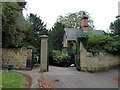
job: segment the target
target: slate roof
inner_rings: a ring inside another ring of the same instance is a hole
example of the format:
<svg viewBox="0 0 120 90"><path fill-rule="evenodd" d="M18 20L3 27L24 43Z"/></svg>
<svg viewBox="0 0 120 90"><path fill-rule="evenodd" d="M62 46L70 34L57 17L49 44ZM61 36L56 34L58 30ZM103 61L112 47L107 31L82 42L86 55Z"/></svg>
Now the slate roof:
<svg viewBox="0 0 120 90"><path fill-rule="evenodd" d="M81 29L73 28L65 28L64 30L66 34L68 42L70 40L76 40L78 36L81 36L79 35L84 33Z"/></svg>
<svg viewBox="0 0 120 90"><path fill-rule="evenodd" d="M68 42L69 41L74 41L81 35L85 33L85 31L84 33L82 29L74 28L65 28L64 30L66 34ZM102 34L106 33L102 30L93 30L89 31L92 32L94 34Z"/></svg>

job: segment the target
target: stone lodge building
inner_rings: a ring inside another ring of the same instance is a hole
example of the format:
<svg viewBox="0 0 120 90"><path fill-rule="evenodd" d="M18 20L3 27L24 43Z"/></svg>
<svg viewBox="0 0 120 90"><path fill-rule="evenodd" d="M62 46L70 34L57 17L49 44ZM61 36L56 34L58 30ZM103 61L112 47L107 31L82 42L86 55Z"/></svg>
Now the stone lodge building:
<svg viewBox="0 0 120 90"><path fill-rule="evenodd" d="M88 24L88 17L84 15L83 15L82 19L80 21L81 23L80 28L65 28L64 30L63 43L62 41L63 47L62 51L65 52L67 52L67 49L71 42L76 42L77 38L81 35L88 32L91 28ZM102 30L92 30L90 31L94 34L101 34L106 33Z"/></svg>

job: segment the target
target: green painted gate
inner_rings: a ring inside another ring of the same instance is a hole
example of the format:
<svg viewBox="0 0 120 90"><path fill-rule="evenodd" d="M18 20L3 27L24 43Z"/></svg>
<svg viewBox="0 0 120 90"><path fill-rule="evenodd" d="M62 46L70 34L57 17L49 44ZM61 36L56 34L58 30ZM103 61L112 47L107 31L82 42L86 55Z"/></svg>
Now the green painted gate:
<svg viewBox="0 0 120 90"><path fill-rule="evenodd" d="M76 69L80 71L80 43L79 39L77 39L76 44L76 52L75 59L75 63Z"/></svg>
<svg viewBox="0 0 120 90"><path fill-rule="evenodd" d="M32 68L33 68L35 64L39 64L40 60L40 55L36 52L33 51L32 54L32 60L31 64Z"/></svg>

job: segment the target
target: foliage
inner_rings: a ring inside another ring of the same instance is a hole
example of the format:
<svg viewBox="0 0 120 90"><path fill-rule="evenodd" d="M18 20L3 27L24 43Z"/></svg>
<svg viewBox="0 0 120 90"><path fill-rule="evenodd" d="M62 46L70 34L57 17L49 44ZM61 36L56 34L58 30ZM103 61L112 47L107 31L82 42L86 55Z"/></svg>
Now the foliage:
<svg viewBox="0 0 120 90"><path fill-rule="evenodd" d="M91 33L86 33L88 34L79 37L79 39L83 44L83 45L86 49L88 51L93 53L94 56L95 53L99 53L100 51L104 51L114 54L119 54L120 50L120 46L119 48L120 44L120 39L118 38L113 37L108 34L97 34L99 35Z"/></svg>
<svg viewBox="0 0 120 90"><path fill-rule="evenodd" d="M88 46L87 47L88 51L93 51L98 52L98 50L104 50L104 48L105 44L109 44L109 42L110 42L114 39L109 35L100 34L100 35L91 34L87 36L89 37L88 41Z"/></svg>
<svg viewBox="0 0 120 90"><path fill-rule="evenodd" d="M67 49L67 52L70 57L70 60L73 65L75 62L74 63L76 51L76 43L74 42L69 42L69 45Z"/></svg>
<svg viewBox="0 0 120 90"><path fill-rule="evenodd" d="M35 14L30 13L30 16L29 14L27 21L28 19L28 23L29 23L31 27L29 28L31 28L36 32L34 33L39 33L40 35L43 34L47 34L46 24L43 23L45 22L41 21L43 20L39 18L41 17L36 15L38 14L33 15Z"/></svg>
<svg viewBox="0 0 120 90"><path fill-rule="evenodd" d="M26 26L26 22L25 18L24 18L22 13L22 9L25 7L26 3L22 2L21 1L21 4L19 2L3 2L2 5L2 43L3 45L1 46L6 47L18 47L25 37L25 32L27 31ZM25 4L21 5L23 3Z"/></svg>
<svg viewBox="0 0 120 90"><path fill-rule="evenodd" d="M52 50L61 50L62 48L62 44L64 32L64 25L60 23L56 22L52 28L53 29L49 31L49 49Z"/></svg>
<svg viewBox="0 0 120 90"><path fill-rule="evenodd" d="M41 73L41 75L38 81L39 85L38 83L40 89L44 89L43 90L47 88L51 89L50 90L55 87L55 82L52 80L50 80L46 79L43 73Z"/></svg>
<svg viewBox="0 0 120 90"><path fill-rule="evenodd" d="M28 17L27 20L28 31L26 33L26 37L23 43L23 45L30 45L36 48L40 48L40 35L44 35L42 34L47 35L48 33L46 27L46 23L45 25L43 21L42 20L42 18L41 20L39 16L38 18L38 16L31 13Z"/></svg>
<svg viewBox="0 0 120 90"><path fill-rule="evenodd" d="M30 45L32 48L33 48L30 44L24 41L19 45L21 48L27 49Z"/></svg>
<svg viewBox="0 0 120 90"><path fill-rule="evenodd" d="M110 24L110 27L112 34L117 35L120 37L120 19L118 19L116 20Z"/></svg>
<svg viewBox="0 0 120 90"><path fill-rule="evenodd" d="M80 69L80 41L78 39L76 42L76 52L75 65L77 70L79 71Z"/></svg>
<svg viewBox="0 0 120 90"><path fill-rule="evenodd" d="M110 44L105 46L105 50L108 52L116 54L120 54L120 19L118 19L116 20L110 24L111 34L113 34L114 39L111 43L110 41Z"/></svg>
<svg viewBox="0 0 120 90"><path fill-rule="evenodd" d="M80 28L80 19L83 17L84 13L87 17L88 15L88 22L91 27L94 27L93 22L93 20L91 18L89 13L85 11L81 11L73 13L69 13L65 16L62 16L62 15L58 17L57 22L59 22L65 25L65 27L70 28Z"/></svg>
<svg viewBox="0 0 120 90"><path fill-rule="evenodd" d="M68 54L64 53L60 52L62 51L56 50L54 50L52 51L53 61L54 59L53 63L54 65L61 66L70 66L71 64L70 59L69 61L70 57Z"/></svg>
<svg viewBox="0 0 120 90"><path fill-rule="evenodd" d="M52 28L53 29L49 30L48 34L49 38L48 41L49 49L48 47L49 57L49 62L51 65L53 60L53 56L52 53L53 55L52 50L61 50L63 46L62 45L63 38L64 32L64 25L60 23L56 22Z"/></svg>
<svg viewBox="0 0 120 90"><path fill-rule="evenodd" d="M20 74L13 72L4 72L6 71L2 72L2 88L22 88L22 87L25 82L24 77Z"/></svg>
<svg viewBox="0 0 120 90"><path fill-rule="evenodd" d="M72 53L75 54L76 52L76 46L75 42L70 42L70 45L68 47L68 53Z"/></svg>
<svg viewBox="0 0 120 90"><path fill-rule="evenodd" d="M119 38L115 38L113 41L106 45L105 46L105 50L110 53L112 53L116 55L120 54L120 39Z"/></svg>
<svg viewBox="0 0 120 90"><path fill-rule="evenodd" d="M22 2L18 2L18 4L22 9L27 7L25 7L27 3L26 1L25 3L25 0Z"/></svg>
<svg viewBox="0 0 120 90"><path fill-rule="evenodd" d="M80 42L81 41L82 42L84 47L85 47L89 46L87 45L88 39L89 38L87 34L85 33L83 33L83 34L79 36L78 41Z"/></svg>

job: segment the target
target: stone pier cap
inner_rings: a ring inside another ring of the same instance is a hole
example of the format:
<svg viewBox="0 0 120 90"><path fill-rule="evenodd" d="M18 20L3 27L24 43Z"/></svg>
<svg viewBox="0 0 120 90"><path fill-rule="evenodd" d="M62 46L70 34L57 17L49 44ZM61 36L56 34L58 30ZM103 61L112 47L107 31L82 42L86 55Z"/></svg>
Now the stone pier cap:
<svg viewBox="0 0 120 90"><path fill-rule="evenodd" d="M40 38L48 38L48 36L46 35L41 35Z"/></svg>

